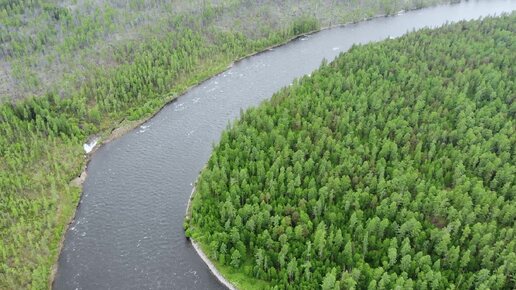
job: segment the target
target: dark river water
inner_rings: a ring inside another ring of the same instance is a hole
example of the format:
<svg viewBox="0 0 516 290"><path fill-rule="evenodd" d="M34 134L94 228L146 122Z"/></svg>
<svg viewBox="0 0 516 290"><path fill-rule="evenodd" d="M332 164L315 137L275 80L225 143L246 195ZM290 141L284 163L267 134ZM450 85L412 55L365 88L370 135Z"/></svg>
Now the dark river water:
<svg viewBox="0 0 516 290"><path fill-rule="evenodd" d="M288 44L238 62L232 68L201 84L162 109L154 118L122 137L100 148L93 157L88 168L88 177L84 185L84 192L74 221L66 234L64 246L59 259L58 272L53 287L57 289L222 289L223 287L211 273L184 236L182 224L192 185L200 170L209 158L213 146L229 122L239 116L240 110L257 105L279 89L290 84L295 78L308 74L318 67L324 58L331 60L355 43L365 43L399 36L408 31L427 26L439 26L447 22L509 12L516 9L516 1L471 1L456 5L435 7L406 13L393 17L379 18L361 23L328 30L295 40Z"/></svg>

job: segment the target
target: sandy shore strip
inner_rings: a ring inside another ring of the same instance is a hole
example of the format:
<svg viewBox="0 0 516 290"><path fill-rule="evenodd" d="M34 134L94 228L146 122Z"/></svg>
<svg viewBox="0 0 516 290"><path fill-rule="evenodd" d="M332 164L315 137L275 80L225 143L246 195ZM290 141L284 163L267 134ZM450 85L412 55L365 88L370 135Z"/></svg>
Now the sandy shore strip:
<svg viewBox="0 0 516 290"><path fill-rule="evenodd" d="M193 246L197 253L208 267L213 275L219 280L219 282L229 289L232 290L237 290L237 288L219 272L215 265L213 264L209 258L203 251L199 243L192 238L189 238ZM196 190L196 186L194 185L190 195L185 214L186 219L191 217L191 203L194 196ZM197 184L197 181L194 183ZM203 169L204 171L204 166Z"/></svg>
<svg viewBox="0 0 516 290"><path fill-rule="evenodd" d="M212 273L219 281L221 283L226 287L231 290L237 290L237 288L230 282L225 278L222 275L216 268L215 266L206 255L202 250L199 244L195 240L191 239L190 240L193 246L197 253L209 268Z"/></svg>

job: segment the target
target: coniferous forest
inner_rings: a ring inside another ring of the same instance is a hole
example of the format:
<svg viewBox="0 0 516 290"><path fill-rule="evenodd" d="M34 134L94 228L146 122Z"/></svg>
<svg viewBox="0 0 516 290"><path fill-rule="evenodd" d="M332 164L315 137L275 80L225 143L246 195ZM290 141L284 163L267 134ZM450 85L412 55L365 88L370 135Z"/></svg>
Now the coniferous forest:
<svg viewBox="0 0 516 290"><path fill-rule="evenodd" d="M426 29L379 43L356 46L330 63L325 63L310 77L304 77L274 95L271 100L243 113L240 120L228 127L199 178L192 206L192 215L185 222L186 233L197 240L223 273L238 273L245 278L233 282L245 289L267 287L278 289L493 289L515 289L516 285L516 150L516 77L516 13L504 16L448 25L435 30Z"/></svg>
<svg viewBox="0 0 516 290"><path fill-rule="evenodd" d="M52 265L56 261L65 226L73 216L82 189L69 183L82 172L86 162L82 146L92 134L107 137L114 128L131 126L135 122L149 117L165 104L198 82L225 69L235 59L284 42L298 35L336 24L357 21L376 15L389 14L449 1L434 0L286 1L205 1L112 0L106 1L80 0L0 0L0 289L48 288Z"/></svg>

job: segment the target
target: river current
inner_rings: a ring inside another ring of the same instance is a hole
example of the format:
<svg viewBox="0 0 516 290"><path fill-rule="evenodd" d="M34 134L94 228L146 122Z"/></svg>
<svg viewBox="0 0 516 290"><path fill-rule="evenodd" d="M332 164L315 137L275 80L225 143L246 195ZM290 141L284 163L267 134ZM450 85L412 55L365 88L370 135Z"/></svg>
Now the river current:
<svg viewBox="0 0 516 290"><path fill-rule="evenodd" d="M89 165L82 197L74 220L66 233L64 246L60 255L57 273L53 287L57 289L224 289L211 273L184 236L182 224L193 182L209 157L213 146L230 121L237 119L241 110L257 105L281 88L289 85L296 78L310 73L320 65L323 59L331 60L355 44L381 40L400 36L408 31L424 27L435 27L449 22L508 12L516 10L516 1L504 0L471 1L453 5L446 5L403 13L392 17L384 17L323 31L297 39L285 45L240 61L228 70L202 83L161 110L154 118L120 138L101 147L94 155Z"/></svg>

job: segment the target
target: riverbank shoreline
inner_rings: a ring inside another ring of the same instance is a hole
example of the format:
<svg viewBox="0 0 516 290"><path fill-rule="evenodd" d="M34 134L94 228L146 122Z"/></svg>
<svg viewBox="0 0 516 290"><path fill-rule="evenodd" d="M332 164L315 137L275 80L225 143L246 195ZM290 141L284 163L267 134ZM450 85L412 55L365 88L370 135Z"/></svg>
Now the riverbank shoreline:
<svg viewBox="0 0 516 290"><path fill-rule="evenodd" d="M203 261L208 267L210 271L217 279L217 280L227 288L231 290L237 290L237 288L219 272L215 265L213 264L209 258L204 252L201 247L199 243L192 238L190 238L190 241L196 252Z"/></svg>
<svg viewBox="0 0 516 290"><path fill-rule="evenodd" d="M231 290L237 290L238 288L227 279L224 277L202 249L200 242L196 241L193 237L188 238L191 243L197 254L203 261L209 269L212 274L217 278L217 280L227 288ZM191 191L187 205L185 215L186 220L190 219L192 211L191 210L193 197L195 196L197 180L193 185L192 191ZM206 167L205 165L201 171Z"/></svg>

